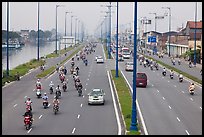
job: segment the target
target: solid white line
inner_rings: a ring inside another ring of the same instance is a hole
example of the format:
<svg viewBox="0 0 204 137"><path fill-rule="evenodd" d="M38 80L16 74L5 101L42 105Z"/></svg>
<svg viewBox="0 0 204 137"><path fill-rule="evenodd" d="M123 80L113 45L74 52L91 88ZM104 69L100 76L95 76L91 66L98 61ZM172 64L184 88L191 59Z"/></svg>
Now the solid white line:
<svg viewBox="0 0 204 137"><path fill-rule="evenodd" d="M186 135L190 135L186 129L185 132L188 134Z"/></svg>
<svg viewBox="0 0 204 137"><path fill-rule="evenodd" d="M39 117L39 120L42 116L41 114Z"/></svg>
<svg viewBox="0 0 204 137"><path fill-rule="evenodd" d="M147 129L142 115L141 110L139 106L139 104L136 98L136 106L137 104L139 114L141 121L144 131L144 134L147 135L148 135ZM127 79L122 71L121 72L121 73L123 76L126 82L131 90L132 94L133 92L133 90Z"/></svg>
<svg viewBox="0 0 204 137"><path fill-rule="evenodd" d="M180 123L180 120L177 116L177 119Z"/></svg>
<svg viewBox="0 0 204 137"><path fill-rule="evenodd" d="M29 133L32 129L33 128L30 128L27 133Z"/></svg>
<svg viewBox="0 0 204 137"><path fill-rule="evenodd" d="M72 134L75 132L76 128L75 127L72 131Z"/></svg>
<svg viewBox="0 0 204 137"><path fill-rule="evenodd" d="M118 126L118 135L121 135L121 125L119 117L118 110L116 106L115 96L113 92L113 84L112 86L110 75L108 70L107 72L108 78L111 90L111 94L113 99L112 98L113 101L115 113Z"/></svg>
<svg viewBox="0 0 204 137"><path fill-rule="evenodd" d="M81 108L83 104L81 104L80 106Z"/></svg>
<svg viewBox="0 0 204 137"><path fill-rule="evenodd" d="M193 101L193 99L191 97L190 99Z"/></svg>
<svg viewBox="0 0 204 137"><path fill-rule="evenodd" d="M81 116L79 115L76 117L79 118Z"/></svg>
<svg viewBox="0 0 204 137"><path fill-rule="evenodd" d="M18 105L16 104L12 107L16 107Z"/></svg>
<svg viewBox="0 0 204 137"><path fill-rule="evenodd" d="M162 96L163 100L165 100L164 96L163 98Z"/></svg>
<svg viewBox="0 0 204 137"><path fill-rule="evenodd" d="M171 106L167 106L170 108L171 110Z"/></svg>

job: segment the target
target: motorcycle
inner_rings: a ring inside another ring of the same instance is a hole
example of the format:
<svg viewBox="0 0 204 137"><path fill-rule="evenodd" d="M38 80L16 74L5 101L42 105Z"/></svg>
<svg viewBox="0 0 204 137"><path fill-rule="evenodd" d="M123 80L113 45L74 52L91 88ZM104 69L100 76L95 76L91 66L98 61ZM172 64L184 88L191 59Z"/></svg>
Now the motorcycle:
<svg viewBox="0 0 204 137"><path fill-rule="evenodd" d="M67 86L66 84L63 84L63 88L62 86L64 92L66 92Z"/></svg>
<svg viewBox="0 0 204 137"><path fill-rule="evenodd" d="M183 78L181 76L179 79L179 82L182 82L183 80Z"/></svg>
<svg viewBox="0 0 204 137"><path fill-rule="evenodd" d="M78 87L78 95L81 96L82 94L82 88Z"/></svg>
<svg viewBox="0 0 204 137"><path fill-rule="evenodd" d="M157 65L155 66L156 70L158 70L158 66Z"/></svg>
<svg viewBox="0 0 204 137"><path fill-rule="evenodd" d="M58 100L61 95L61 92L60 91L56 91L56 97Z"/></svg>
<svg viewBox="0 0 204 137"><path fill-rule="evenodd" d="M152 66L151 64L150 69L153 70L153 65Z"/></svg>
<svg viewBox="0 0 204 137"><path fill-rule="evenodd" d="M54 114L58 114L57 113L59 110L59 106L56 104L54 104L53 108Z"/></svg>
<svg viewBox="0 0 204 137"><path fill-rule="evenodd" d="M173 74L170 74L170 78L173 79Z"/></svg>
<svg viewBox="0 0 204 137"><path fill-rule="evenodd" d="M41 90L39 89L37 89L36 94L39 99L41 96Z"/></svg>
<svg viewBox="0 0 204 137"><path fill-rule="evenodd" d="M49 101L45 100L44 99L43 104L44 109L46 109L48 106L48 102Z"/></svg>
<svg viewBox="0 0 204 137"><path fill-rule="evenodd" d="M53 92L53 87L50 87L50 94L54 93Z"/></svg>
<svg viewBox="0 0 204 137"><path fill-rule="evenodd" d="M31 128L32 124L30 117L31 116L25 116L24 119L24 123L27 131L28 130Z"/></svg>
<svg viewBox="0 0 204 137"><path fill-rule="evenodd" d="M164 70L162 73L163 76L166 76L166 72Z"/></svg>

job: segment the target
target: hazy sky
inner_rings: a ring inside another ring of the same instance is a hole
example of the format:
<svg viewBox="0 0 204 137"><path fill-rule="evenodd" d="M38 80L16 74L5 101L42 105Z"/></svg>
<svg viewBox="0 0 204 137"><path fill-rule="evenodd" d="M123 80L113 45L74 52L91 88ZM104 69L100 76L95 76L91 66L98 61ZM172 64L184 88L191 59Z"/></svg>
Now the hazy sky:
<svg viewBox="0 0 204 137"><path fill-rule="evenodd" d="M45 30L50 30L55 28L56 22L56 4L65 5L65 7L58 7L58 30L64 33L65 21L65 11L72 12L71 14L67 14L67 33L70 33L71 26L71 15L75 15L79 20L83 22L87 31L91 34L93 34L97 27L101 22L106 14L108 8L104 6L109 5L109 2L40 2L40 29ZM165 12L168 12L168 9L163 9L160 7L171 7L171 30L176 31L177 28L183 26L185 27L187 21L195 21L195 2L138 2L137 17L139 19L142 17L146 17L152 20L152 24L147 26L147 31L154 30L154 15L149 12L155 12L159 15L164 15ZM37 2L10 2L10 30L18 31L22 29L37 30ZM124 24L128 27L128 23L133 23L133 14L134 2L119 2L119 25ZM168 32L168 16L161 20L157 20L157 31L162 32ZM6 29L6 6L6 2L2 2L2 29ZM197 20L202 20L202 3L197 1ZM116 20L116 7L112 7L112 18L113 28L115 28ZM75 24L75 18L73 18L72 27L72 31L74 34ZM112 5L116 6L116 2L112 2Z"/></svg>

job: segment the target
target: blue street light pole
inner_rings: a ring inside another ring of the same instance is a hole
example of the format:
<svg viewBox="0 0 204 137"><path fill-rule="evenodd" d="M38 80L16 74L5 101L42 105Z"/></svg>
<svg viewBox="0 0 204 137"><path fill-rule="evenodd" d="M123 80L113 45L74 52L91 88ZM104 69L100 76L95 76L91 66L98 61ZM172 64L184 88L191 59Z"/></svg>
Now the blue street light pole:
<svg viewBox="0 0 204 137"><path fill-rule="evenodd" d="M39 2L38 1L38 44L37 57L38 62L40 57L39 56L39 18L40 8L39 10L40 6Z"/></svg>
<svg viewBox="0 0 204 137"><path fill-rule="evenodd" d="M117 1L117 20L116 33L116 74L115 76L117 79L118 75L118 8L119 4Z"/></svg>
<svg viewBox="0 0 204 137"><path fill-rule="evenodd" d="M197 23L197 3L196 1L195 8L195 26L194 39L194 66L196 66L196 31L197 27L196 29L197 25L196 27Z"/></svg>
<svg viewBox="0 0 204 137"><path fill-rule="evenodd" d="M132 112L131 123L130 130L136 130L136 131L138 130L137 125L137 119L136 104L136 80L137 68L136 70L137 66L137 0L135 3L135 8L134 23L134 59L133 74L133 88L132 103Z"/></svg>
<svg viewBox="0 0 204 137"><path fill-rule="evenodd" d="M110 59L111 55L110 56L111 44L111 3L110 1L109 12L109 40L108 53L108 59Z"/></svg>
<svg viewBox="0 0 204 137"><path fill-rule="evenodd" d="M7 2L7 67L6 76L9 76L9 2Z"/></svg>

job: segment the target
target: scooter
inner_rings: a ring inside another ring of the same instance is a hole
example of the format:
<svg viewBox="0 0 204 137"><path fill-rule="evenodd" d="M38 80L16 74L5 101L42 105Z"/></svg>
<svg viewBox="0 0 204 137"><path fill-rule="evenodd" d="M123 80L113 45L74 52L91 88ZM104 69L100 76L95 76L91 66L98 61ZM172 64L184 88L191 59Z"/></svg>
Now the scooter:
<svg viewBox="0 0 204 137"><path fill-rule="evenodd" d="M66 92L67 86L66 84L63 84L63 88L62 86L64 92Z"/></svg>
<svg viewBox="0 0 204 137"><path fill-rule="evenodd" d="M163 76L166 76L166 72L164 70L162 73Z"/></svg>
<svg viewBox="0 0 204 137"><path fill-rule="evenodd" d="M49 101L45 100L44 99L43 104L44 109L46 109L48 106L48 102Z"/></svg>
<svg viewBox="0 0 204 137"><path fill-rule="evenodd" d="M41 90L39 89L37 89L36 94L39 99L41 96Z"/></svg>
<svg viewBox="0 0 204 137"><path fill-rule="evenodd" d="M50 87L50 94L54 93L53 92L53 87Z"/></svg>
<svg viewBox="0 0 204 137"><path fill-rule="evenodd" d="M183 78L181 76L179 79L179 82L182 82L183 80Z"/></svg>
<svg viewBox="0 0 204 137"><path fill-rule="evenodd" d="M25 116L24 119L24 123L27 131L28 130L31 128L32 124L32 123L29 116Z"/></svg>
<svg viewBox="0 0 204 137"><path fill-rule="evenodd" d="M190 95L194 95L194 90L189 90Z"/></svg>
<svg viewBox="0 0 204 137"><path fill-rule="evenodd" d="M170 78L173 79L173 74L170 74Z"/></svg>
<svg viewBox="0 0 204 137"><path fill-rule="evenodd" d="M59 106L56 104L54 104L53 109L55 116L59 110Z"/></svg>
<svg viewBox="0 0 204 137"><path fill-rule="evenodd" d="M80 88L78 88L78 95L81 96L82 94L82 89Z"/></svg>

